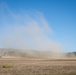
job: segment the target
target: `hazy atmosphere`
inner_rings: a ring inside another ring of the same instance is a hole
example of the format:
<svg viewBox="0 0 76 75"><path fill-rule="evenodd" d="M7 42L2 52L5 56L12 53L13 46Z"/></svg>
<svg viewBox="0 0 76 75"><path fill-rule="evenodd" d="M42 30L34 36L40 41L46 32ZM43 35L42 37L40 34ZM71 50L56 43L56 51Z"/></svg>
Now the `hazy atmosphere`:
<svg viewBox="0 0 76 75"><path fill-rule="evenodd" d="M76 75L76 0L0 0L0 75Z"/></svg>
<svg viewBox="0 0 76 75"><path fill-rule="evenodd" d="M75 38L76 36L75 31L76 33L76 20L75 22L76 16L76 1L74 0L73 1L69 0L57 0L59 1L51 0L33 0L21 0L23 1L17 0L0 0L0 47L3 48L11 48L27 50L31 50L46 51L65 52L72 52L76 50L76 45L75 47L76 42Z"/></svg>

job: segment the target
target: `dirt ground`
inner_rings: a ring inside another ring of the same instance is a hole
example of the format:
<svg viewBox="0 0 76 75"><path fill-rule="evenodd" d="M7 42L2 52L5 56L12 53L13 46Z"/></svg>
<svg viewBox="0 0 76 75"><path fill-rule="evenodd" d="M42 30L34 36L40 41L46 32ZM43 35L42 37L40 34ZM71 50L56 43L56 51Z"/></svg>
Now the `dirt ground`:
<svg viewBox="0 0 76 75"><path fill-rule="evenodd" d="M13 59L9 58L0 58L0 75L76 75L76 59L32 59L18 58L11 58Z"/></svg>

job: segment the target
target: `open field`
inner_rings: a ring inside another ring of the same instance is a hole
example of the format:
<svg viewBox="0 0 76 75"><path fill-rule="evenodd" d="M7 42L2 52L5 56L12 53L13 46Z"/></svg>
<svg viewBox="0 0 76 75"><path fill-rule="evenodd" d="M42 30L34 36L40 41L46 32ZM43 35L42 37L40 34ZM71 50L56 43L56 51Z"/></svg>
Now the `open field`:
<svg viewBox="0 0 76 75"><path fill-rule="evenodd" d="M25 58L27 59L23 58L11 58L13 59L9 58L0 58L0 75L76 75L76 59L67 59L69 58L65 59L31 59L33 58L29 59Z"/></svg>

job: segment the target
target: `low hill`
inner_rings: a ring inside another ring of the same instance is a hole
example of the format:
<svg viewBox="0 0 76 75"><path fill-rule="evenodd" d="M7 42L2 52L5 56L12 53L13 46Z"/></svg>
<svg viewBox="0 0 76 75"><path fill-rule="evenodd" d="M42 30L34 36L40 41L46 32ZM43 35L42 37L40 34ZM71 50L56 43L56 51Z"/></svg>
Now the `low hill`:
<svg viewBox="0 0 76 75"><path fill-rule="evenodd" d="M69 58L76 57L76 52L72 52L64 53L60 53L49 51L43 51L29 50L24 50L14 49L10 49L0 48L0 57L21 57L34 58L57 58L68 57Z"/></svg>

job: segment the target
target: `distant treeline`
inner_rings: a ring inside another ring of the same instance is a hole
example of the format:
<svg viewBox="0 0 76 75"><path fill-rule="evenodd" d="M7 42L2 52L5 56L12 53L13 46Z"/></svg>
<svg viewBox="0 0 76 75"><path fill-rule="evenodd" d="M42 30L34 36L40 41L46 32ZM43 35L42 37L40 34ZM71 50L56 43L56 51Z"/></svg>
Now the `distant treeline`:
<svg viewBox="0 0 76 75"><path fill-rule="evenodd" d="M76 57L76 52L70 52L66 53L66 56L69 57Z"/></svg>
<svg viewBox="0 0 76 75"><path fill-rule="evenodd" d="M26 50L12 49L8 49L0 48L0 57L5 56L9 56L22 57L28 57L33 58L31 57L36 58L50 58L55 56L56 58L59 54L49 51L42 51L30 50ZM69 52L67 53L60 53L60 57L62 55L65 57L72 58L74 58L75 57L76 59L76 52ZM64 55L65 55L66 56L64 56Z"/></svg>

